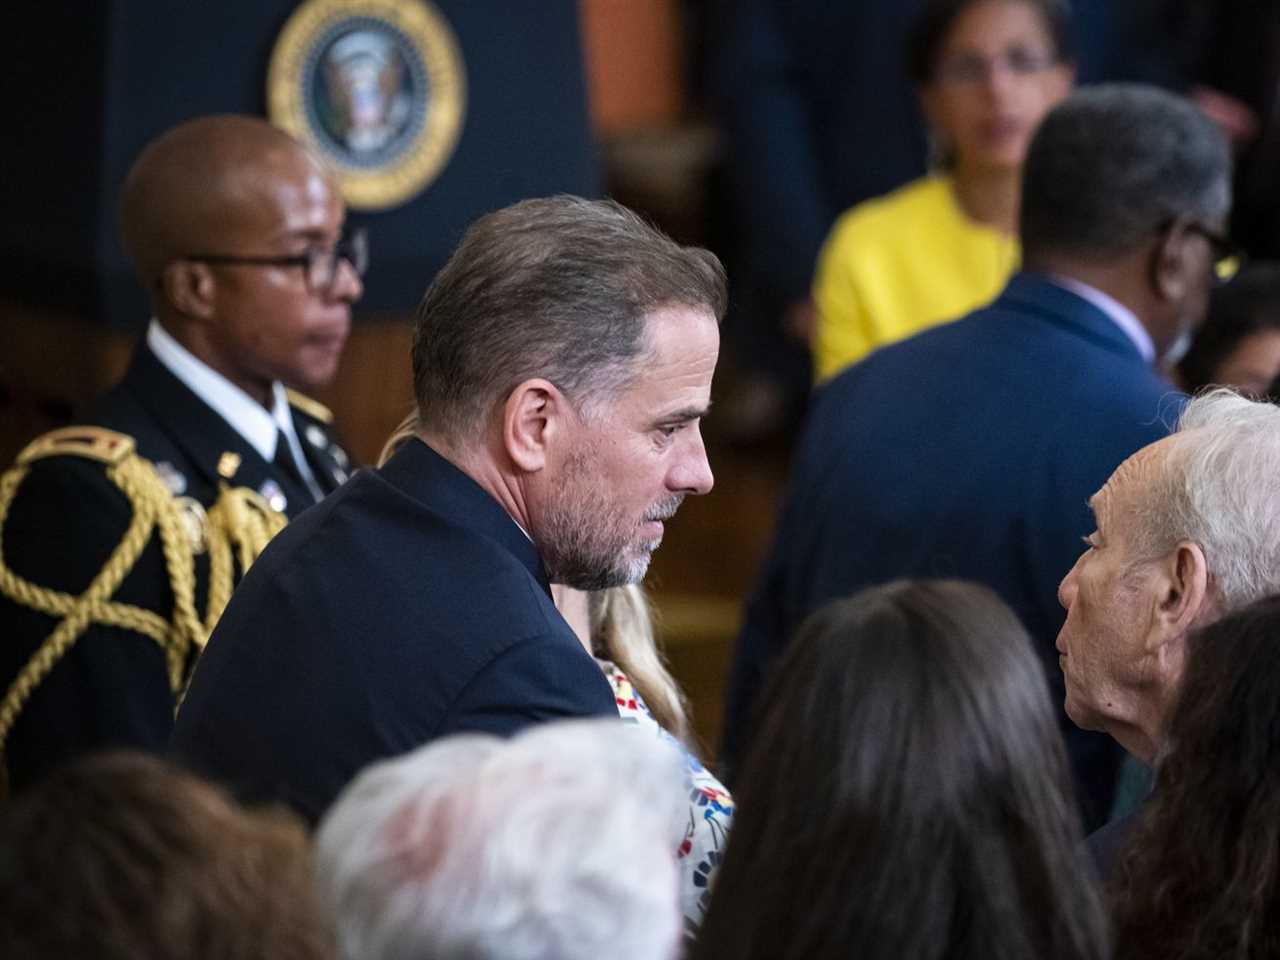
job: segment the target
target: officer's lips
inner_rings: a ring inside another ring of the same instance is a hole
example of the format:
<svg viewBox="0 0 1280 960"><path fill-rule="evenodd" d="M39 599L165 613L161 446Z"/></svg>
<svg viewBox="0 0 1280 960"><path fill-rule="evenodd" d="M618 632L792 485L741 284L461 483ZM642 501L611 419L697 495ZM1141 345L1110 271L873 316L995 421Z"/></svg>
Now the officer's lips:
<svg viewBox="0 0 1280 960"><path fill-rule="evenodd" d="M343 321L326 329L314 332L308 336L308 343L314 350L324 353L340 354L345 346L350 330L350 320L346 317Z"/></svg>

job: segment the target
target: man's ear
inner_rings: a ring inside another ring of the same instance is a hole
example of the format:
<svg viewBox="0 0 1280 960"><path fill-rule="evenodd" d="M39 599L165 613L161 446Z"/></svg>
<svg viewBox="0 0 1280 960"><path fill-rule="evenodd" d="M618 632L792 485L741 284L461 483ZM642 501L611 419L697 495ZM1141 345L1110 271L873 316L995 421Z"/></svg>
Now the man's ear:
<svg viewBox="0 0 1280 960"><path fill-rule="evenodd" d="M503 408L502 439L507 455L520 470L531 473L544 469L547 464L549 445L564 428L564 419L570 412L566 398L551 382L539 377L519 383L509 394Z"/></svg>
<svg viewBox="0 0 1280 960"><path fill-rule="evenodd" d="M1153 649L1183 638L1196 626L1207 611L1210 600L1207 563L1202 548L1194 542L1183 541L1178 543L1171 553L1157 563L1155 604L1152 615L1153 628L1149 643Z"/></svg>
<svg viewBox="0 0 1280 960"><path fill-rule="evenodd" d="M164 267L158 280L161 296L181 314L200 319L208 319L213 315L215 308L215 294L216 282L211 272L205 264L179 260L170 262Z"/></svg>
<svg viewBox="0 0 1280 960"><path fill-rule="evenodd" d="M1187 295L1190 278L1187 261L1188 252L1188 219L1179 217L1163 233L1153 248L1150 264L1151 281L1154 292L1163 300L1169 302L1179 302Z"/></svg>

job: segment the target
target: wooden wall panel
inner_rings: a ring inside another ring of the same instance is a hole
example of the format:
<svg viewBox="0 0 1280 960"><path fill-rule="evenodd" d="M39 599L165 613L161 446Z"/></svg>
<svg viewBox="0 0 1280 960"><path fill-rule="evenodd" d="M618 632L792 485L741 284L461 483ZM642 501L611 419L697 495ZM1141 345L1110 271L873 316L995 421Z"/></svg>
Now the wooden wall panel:
<svg viewBox="0 0 1280 960"><path fill-rule="evenodd" d="M682 118L684 99L681 57L681 26L678 0L579 0L592 125L598 137L608 137L652 128L672 126Z"/></svg>
<svg viewBox="0 0 1280 960"><path fill-rule="evenodd" d="M0 301L0 465L7 466L27 442L46 431L70 423L77 410L114 384L123 375L133 343L132 335L61 313L40 310Z"/></svg>
<svg viewBox="0 0 1280 960"><path fill-rule="evenodd" d="M364 464L373 464L385 441L397 424L413 407L412 373L410 356L412 333L410 321L403 317L383 317L360 321L354 326L334 382L316 396L333 409L339 432L358 461Z"/></svg>

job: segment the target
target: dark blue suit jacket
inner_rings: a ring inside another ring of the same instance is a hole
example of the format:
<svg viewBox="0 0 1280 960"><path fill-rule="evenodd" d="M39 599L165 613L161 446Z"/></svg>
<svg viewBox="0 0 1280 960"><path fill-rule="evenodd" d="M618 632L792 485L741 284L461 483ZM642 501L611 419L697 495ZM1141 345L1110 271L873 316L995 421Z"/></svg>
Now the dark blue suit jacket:
<svg viewBox="0 0 1280 960"><path fill-rule="evenodd" d="M725 757L731 769L747 746L750 712L767 669L803 618L821 604L864 586L903 577L961 577L987 583L1015 610L1043 653L1056 704L1062 704L1063 686L1054 644L1064 617L1055 590L1082 550L1081 538L1093 529L1086 501L1129 454L1165 435L1181 396L1154 372L1125 333L1097 307L1040 276L1017 274L992 306L875 353L834 379L819 396L800 443L773 545L739 636L727 700ZM1081 732L1062 717L1091 824L1108 810L1120 751L1107 736Z"/></svg>
<svg viewBox="0 0 1280 960"><path fill-rule="evenodd" d="M508 734L536 721L592 714L617 716L613 697L601 672L553 604L536 548L496 501L464 473L416 439L377 471L362 471L323 503L306 512L274 539L236 590L199 663L175 724L172 748L188 764L252 800L283 800L315 822L344 785L369 762L412 749L434 738L467 730Z"/></svg>

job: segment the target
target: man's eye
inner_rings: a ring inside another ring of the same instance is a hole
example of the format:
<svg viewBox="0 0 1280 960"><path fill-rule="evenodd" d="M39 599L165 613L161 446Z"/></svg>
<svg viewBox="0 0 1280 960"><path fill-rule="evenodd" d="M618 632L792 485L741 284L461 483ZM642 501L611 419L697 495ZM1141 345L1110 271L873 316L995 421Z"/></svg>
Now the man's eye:
<svg viewBox="0 0 1280 960"><path fill-rule="evenodd" d="M1081 538L1083 543L1090 549L1096 548L1096 544L1094 540L1094 533Z"/></svg>

